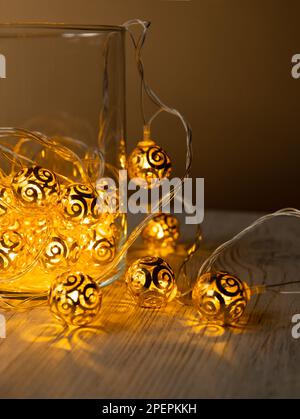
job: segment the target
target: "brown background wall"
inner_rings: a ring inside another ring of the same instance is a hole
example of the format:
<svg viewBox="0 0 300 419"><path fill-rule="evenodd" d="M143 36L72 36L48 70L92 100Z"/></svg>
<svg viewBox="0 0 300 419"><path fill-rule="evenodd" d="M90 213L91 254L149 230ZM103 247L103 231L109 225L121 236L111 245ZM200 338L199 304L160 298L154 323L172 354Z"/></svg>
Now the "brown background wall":
<svg viewBox="0 0 300 419"><path fill-rule="evenodd" d="M193 126L194 136L194 155L193 176L205 177L206 193L206 207L265 210L276 209L283 206L300 206L300 169L299 165L300 153L300 80L295 80L290 76L292 54L300 53L299 1L262 0L194 0L188 1L152 0L0 0L0 21L50 21L80 23L120 24L131 18L138 17L152 20L152 28L143 54L148 78L154 88L166 102L179 109L187 116ZM155 126L156 139L168 150L176 164L177 175L183 172L184 140L180 125L168 117L162 117ZM130 150L140 135L141 120L138 108L137 79L131 46L128 42L127 74L128 132L128 142Z"/></svg>

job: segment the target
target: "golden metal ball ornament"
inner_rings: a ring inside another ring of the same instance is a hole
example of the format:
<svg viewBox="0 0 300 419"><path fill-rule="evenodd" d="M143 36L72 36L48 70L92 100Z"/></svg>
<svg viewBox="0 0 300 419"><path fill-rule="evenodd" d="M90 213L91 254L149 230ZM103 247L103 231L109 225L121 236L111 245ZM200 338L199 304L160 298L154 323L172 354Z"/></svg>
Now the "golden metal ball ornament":
<svg viewBox="0 0 300 419"><path fill-rule="evenodd" d="M110 234L99 234L96 229L93 232L93 236L88 245L88 251L93 262L97 265L101 265L106 264L112 261L116 254L116 243L114 237Z"/></svg>
<svg viewBox="0 0 300 419"><path fill-rule="evenodd" d="M22 277L32 266L37 260L48 239L48 227L45 220L41 227L39 217L40 211L34 217L35 211L30 211L34 213L29 217L27 213L17 210L9 209L6 214L0 217L0 280L5 282Z"/></svg>
<svg viewBox="0 0 300 419"><path fill-rule="evenodd" d="M32 166L24 168L16 173L13 177L11 185L18 199L24 204L28 205L33 204L38 206L52 203L57 204L60 198L60 188L58 179L54 173L47 169L37 166Z"/></svg>
<svg viewBox="0 0 300 419"><path fill-rule="evenodd" d="M145 244L151 248L162 249L170 248L174 248L179 238L180 233L179 230L179 222L177 218L173 215L169 214L159 214L149 221L142 231L142 237Z"/></svg>
<svg viewBox="0 0 300 419"><path fill-rule="evenodd" d="M0 184L0 217L6 215L8 211L12 209L15 204L15 198L13 192L13 190L9 187L3 184Z"/></svg>
<svg viewBox="0 0 300 419"><path fill-rule="evenodd" d="M71 273L67 272L57 277L53 282L50 289L48 300L51 312L59 320L68 325L79 326L85 326L97 320L100 311L102 299L102 292L97 283L88 275L78 272Z"/></svg>
<svg viewBox="0 0 300 419"><path fill-rule="evenodd" d="M160 308L166 305L170 301L175 298L177 291L174 272L168 263L163 258L147 256L136 260L136 261L131 264L127 271L125 280L127 285L128 292L137 304L142 307L149 308Z"/></svg>
<svg viewBox="0 0 300 419"><path fill-rule="evenodd" d="M106 178L101 178L96 182L97 199L97 203L99 210L103 215L104 220L108 215L111 217L117 217L119 213L119 190L113 181L110 184Z"/></svg>
<svg viewBox="0 0 300 419"><path fill-rule="evenodd" d="M128 158L127 164L128 172L130 179L135 179L136 184L141 184L141 187L146 182L148 188L153 188L155 185L155 180L161 180L170 177L172 169L171 161L167 153L152 140L148 139L139 142L136 147L131 153Z"/></svg>
<svg viewBox="0 0 300 419"><path fill-rule="evenodd" d="M68 267L72 267L78 260L80 255L81 249L79 243L70 236L64 236L60 234L57 234L52 236L50 240L46 246L41 256L41 262L43 267L47 270L59 269L63 269Z"/></svg>
<svg viewBox="0 0 300 419"><path fill-rule="evenodd" d="M25 239L23 235L19 232L11 229L1 231L0 237L0 274L4 277L20 273L20 269L27 264L27 260L29 257L27 250L27 244Z"/></svg>
<svg viewBox="0 0 300 419"><path fill-rule="evenodd" d="M87 184L83 184L75 183L77 184L72 184L65 188L62 197L61 201L63 208L63 213L67 220L74 222L86 224L90 224L94 223L98 221L101 214L99 214L97 200L98 198L96 190L91 186Z"/></svg>
<svg viewBox="0 0 300 419"><path fill-rule="evenodd" d="M205 323L217 323L223 325L235 325L243 314L253 293L248 285L235 276L229 274L225 272L207 272L200 276L193 289L192 296L193 302L200 315L201 321Z"/></svg>
<svg viewBox="0 0 300 419"><path fill-rule="evenodd" d="M20 214L13 210L12 211L8 211L7 213L0 216L0 231L11 230L20 231L21 228L23 233L26 235L26 239L29 239L28 238L25 231L23 231L22 219L20 218Z"/></svg>

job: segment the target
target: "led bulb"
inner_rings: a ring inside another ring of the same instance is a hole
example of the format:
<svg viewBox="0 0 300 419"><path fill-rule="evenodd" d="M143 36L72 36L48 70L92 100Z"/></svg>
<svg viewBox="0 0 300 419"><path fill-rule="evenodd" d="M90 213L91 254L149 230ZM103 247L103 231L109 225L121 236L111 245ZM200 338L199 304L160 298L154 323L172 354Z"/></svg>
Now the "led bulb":
<svg viewBox="0 0 300 419"><path fill-rule="evenodd" d="M173 250L179 237L179 222L177 218L173 215L169 214L159 214L149 221L145 227L142 232L142 237L145 243L152 249L154 249L159 252L168 249Z"/></svg>

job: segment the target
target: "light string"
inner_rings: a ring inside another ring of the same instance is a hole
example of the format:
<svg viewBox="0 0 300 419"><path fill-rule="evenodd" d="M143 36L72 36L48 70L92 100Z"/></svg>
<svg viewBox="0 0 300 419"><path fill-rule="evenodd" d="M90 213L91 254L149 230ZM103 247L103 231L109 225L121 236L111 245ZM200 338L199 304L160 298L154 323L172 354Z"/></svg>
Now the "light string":
<svg viewBox="0 0 300 419"><path fill-rule="evenodd" d="M217 262L218 258L229 248L235 244L240 239L260 225L270 220L280 216L284 216L300 218L300 210L293 208L284 208L261 217L256 220L233 237L220 245L202 262L197 274L196 279L199 279L203 275L210 272L217 272L213 265ZM194 281L193 281L187 276L187 266L191 259L199 249L201 244L202 238L201 229L199 228L194 242L188 250L187 255L181 265L178 272L178 284L181 284L182 291L179 290L177 294L177 299L180 304L184 304L181 300L181 298L192 294ZM252 294L258 294L264 292L269 289L275 292L279 292L273 288L295 284L299 284L300 280L286 282L275 284L262 284L251 286L249 288Z"/></svg>
<svg viewBox="0 0 300 419"><path fill-rule="evenodd" d="M89 178L87 174L82 161L77 154L70 149L45 136L44 134L27 130L22 128L22 129L10 127L0 127L0 139L10 136L14 137L18 137L22 139L25 137L36 142L40 144L44 147L52 151L63 159L67 161L72 163L79 171L82 177L85 182L89 183ZM25 156L23 156L13 151L12 150L11 154L21 159L28 160ZM59 176L64 176L57 173L55 173Z"/></svg>
<svg viewBox="0 0 300 419"><path fill-rule="evenodd" d="M186 256L180 266L178 272L178 285L181 277L181 288L184 288L184 284L188 281L187 266L192 257L195 255L200 248L203 240L203 236L202 231L201 224L197 225L196 235L194 240L191 246L187 249L187 253ZM186 290L188 291L178 291L177 295L177 299L184 297L190 293L191 289Z"/></svg>
<svg viewBox="0 0 300 419"><path fill-rule="evenodd" d="M284 208L279 210L261 217L256 220L247 227L233 237L216 248L213 252L202 264L198 272L198 278L204 273L212 270L212 266L217 260L221 254L249 232L256 228L258 226L274 218L282 216L295 217L300 218L300 210L293 208Z"/></svg>
<svg viewBox="0 0 300 419"><path fill-rule="evenodd" d="M190 172L192 160L192 130L190 125L184 116L177 110L166 105L150 87L146 81L144 67L142 59L141 60L142 49L146 39L147 33L151 23L149 21L145 21L138 19L134 19L126 22L123 25L129 33L135 49L135 55L137 66L141 81L141 108L144 125L150 128L154 120L162 111L175 116L180 120L186 133L186 148L187 148L185 173L183 178L190 177ZM159 108L147 122L145 117L143 96L144 96L144 92L152 102ZM138 25L142 27L142 33L137 42L131 30L131 27Z"/></svg>
<svg viewBox="0 0 300 419"><path fill-rule="evenodd" d="M217 269L214 265L222 254L248 233L264 223L280 216L284 216L300 218L300 210L293 208L284 208L275 212L260 217L229 240L217 247L211 254L201 265L195 281L189 283L189 292L194 306L198 312L200 323L208 325L216 325L228 326L237 325L244 313L252 296L271 291L279 294L281 292L273 288L295 284L300 284L300 280L296 280L274 284L266 284L265 281L257 285L252 285L241 279L234 273L221 269Z"/></svg>
<svg viewBox="0 0 300 419"><path fill-rule="evenodd" d="M159 211L160 208L168 205L176 195L180 189L185 178L190 177L190 172L192 160L192 131L189 124L180 112L165 105L154 92L145 81L144 72L144 68L141 57L142 49L145 42L148 29L150 26L150 22L144 21L137 19L126 21L123 25L128 32L132 40L135 50L136 61L142 84L143 89L151 101L155 104L160 107L160 112L164 111L170 114L177 116L181 121L184 127L186 134L186 167L184 175L176 184L171 192L159 200L152 210L152 213L147 215L143 221L132 231L126 242L113 261L103 270L101 277L105 277L113 269L119 264L123 257L138 237L143 229L151 219L155 217ZM138 41L136 41L130 28L136 25L142 26L142 33ZM144 109L142 100L141 104L143 120L145 123ZM101 284L104 286L110 285L113 281L109 280ZM146 125L151 125L153 119L152 117Z"/></svg>

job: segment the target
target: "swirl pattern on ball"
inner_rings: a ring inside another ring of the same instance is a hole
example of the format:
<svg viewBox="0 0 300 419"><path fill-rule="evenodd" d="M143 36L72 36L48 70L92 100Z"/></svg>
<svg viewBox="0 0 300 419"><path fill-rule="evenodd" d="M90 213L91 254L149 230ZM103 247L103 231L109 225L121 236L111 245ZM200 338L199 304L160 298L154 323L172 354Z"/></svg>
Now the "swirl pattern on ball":
<svg viewBox="0 0 300 419"><path fill-rule="evenodd" d="M35 204L39 205L50 202L57 203L59 199L59 183L56 175L49 170L38 166L31 166L33 167L24 168L15 174L12 181L12 187L19 199L26 204Z"/></svg>
<svg viewBox="0 0 300 419"><path fill-rule="evenodd" d="M49 295L49 303L51 312L60 320L70 325L79 326L87 325L97 319L101 307L102 297L102 292L96 282L89 276L79 272L73 273L65 273L58 277L52 284Z"/></svg>
<svg viewBox="0 0 300 419"><path fill-rule="evenodd" d="M176 217L170 214L159 214L152 219L148 223L142 232L142 237L145 242L152 247L160 248L173 247L178 239L179 237L179 222Z"/></svg>
<svg viewBox="0 0 300 419"><path fill-rule="evenodd" d="M197 281L192 293L193 301L200 315L203 322L211 323L216 322L225 325L235 324L243 314L250 298L249 286L238 278L227 273L221 272L211 273L209 272L202 275Z"/></svg>
<svg viewBox="0 0 300 419"><path fill-rule="evenodd" d="M13 271L18 269L20 256L25 256L23 255L25 248L25 240L21 234L14 230L6 230L1 233L0 240L0 272L11 270ZM26 259L24 262L26 263Z"/></svg>
<svg viewBox="0 0 300 419"><path fill-rule="evenodd" d="M79 258L80 252L80 247L78 243L70 237L65 237L61 235L57 235L52 237L50 241L47 245L42 255L41 260L44 267L48 269L61 268L71 266L77 262Z"/></svg>
<svg viewBox="0 0 300 419"><path fill-rule="evenodd" d="M96 238L96 239L92 244L92 255L94 262L98 264L107 263L113 260L115 255L116 249L115 244L112 237L110 240L107 238Z"/></svg>
<svg viewBox="0 0 300 419"><path fill-rule="evenodd" d="M99 267L103 266L113 261L117 252L117 243L118 237L115 231L116 227L114 223L109 224L104 223L101 219L101 221L91 226L86 227L88 230L85 238L87 242L85 247L82 253L82 257L79 261L82 270L92 276L99 276Z"/></svg>
<svg viewBox="0 0 300 419"><path fill-rule="evenodd" d="M65 217L72 221L81 222L87 224L92 222L96 222L99 218L99 214L97 202L97 194L94 188L89 185L83 184L72 184L67 187L63 194L62 199L62 203Z"/></svg>
<svg viewBox="0 0 300 419"><path fill-rule="evenodd" d="M128 269L126 275L126 282L128 290L133 299L141 306L144 307L159 308L165 305L175 297L177 289L173 270L167 262L161 258L148 256L136 260Z"/></svg>
<svg viewBox="0 0 300 419"><path fill-rule="evenodd" d="M133 150L128 159L128 174L131 179L136 179L136 182L142 184L142 181L146 181L148 187L152 187L155 186L153 182L155 180L159 180L167 178L171 175L171 161L166 152L153 141L141 141L134 150Z"/></svg>
<svg viewBox="0 0 300 419"><path fill-rule="evenodd" d="M105 178L99 178L96 185L97 196L97 200L99 212L107 214L107 213L111 214L118 215L119 205L119 191L114 182L110 182Z"/></svg>
<svg viewBox="0 0 300 419"><path fill-rule="evenodd" d="M0 217L1 217L6 214L7 214L9 208L13 205L14 201L13 193L10 187L8 187L2 184L0 184Z"/></svg>

